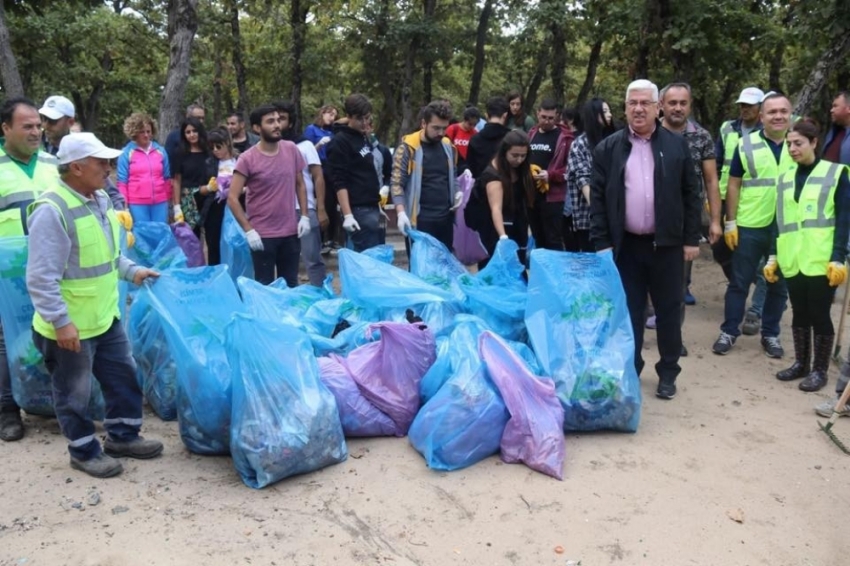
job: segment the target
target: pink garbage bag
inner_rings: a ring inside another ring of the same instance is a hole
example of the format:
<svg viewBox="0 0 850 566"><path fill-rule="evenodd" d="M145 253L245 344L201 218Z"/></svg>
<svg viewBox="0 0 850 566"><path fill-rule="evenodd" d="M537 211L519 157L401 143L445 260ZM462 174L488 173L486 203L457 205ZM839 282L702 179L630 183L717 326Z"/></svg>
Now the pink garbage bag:
<svg viewBox="0 0 850 566"><path fill-rule="evenodd" d="M474 184L474 179L468 170L457 178L458 188L463 194L462 204L455 212L455 224L453 238L453 251L458 260L467 265L475 264L487 258L488 254L482 243L478 233L467 226L465 221L464 210L469 199L472 188Z"/></svg>
<svg viewBox="0 0 850 566"><path fill-rule="evenodd" d="M178 244L181 249L187 257L187 267L196 267L205 266L206 262L201 243L189 225L184 222L179 222L171 225L171 229Z"/></svg>

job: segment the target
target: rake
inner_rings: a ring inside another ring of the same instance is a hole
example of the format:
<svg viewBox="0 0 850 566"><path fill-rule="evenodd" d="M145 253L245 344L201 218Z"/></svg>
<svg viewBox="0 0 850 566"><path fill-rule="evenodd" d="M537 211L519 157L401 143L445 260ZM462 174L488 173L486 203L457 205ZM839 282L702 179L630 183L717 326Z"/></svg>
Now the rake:
<svg viewBox="0 0 850 566"><path fill-rule="evenodd" d="M833 414L825 425L818 421L818 424L821 430L846 454L850 455L850 450L831 430L833 426L840 416L840 411L843 410L850 396L850 383L848 383L833 410Z"/></svg>
<svg viewBox="0 0 850 566"><path fill-rule="evenodd" d="M840 321L832 358L835 363L840 366L842 364L843 360L841 356L841 347L848 308L850 308L850 277L848 277L844 289L844 293L842 311L840 317Z"/></svg>

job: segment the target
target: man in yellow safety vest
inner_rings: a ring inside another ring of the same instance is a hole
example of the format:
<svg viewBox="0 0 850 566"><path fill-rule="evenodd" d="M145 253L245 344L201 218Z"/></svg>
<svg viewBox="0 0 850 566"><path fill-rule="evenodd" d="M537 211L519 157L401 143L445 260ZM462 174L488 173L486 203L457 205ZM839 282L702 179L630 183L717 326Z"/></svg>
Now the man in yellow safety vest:
<svg viewBox="0 0 850 566"><path fill-rule="evenodd" d="M120 322L118 283L119 277L138 285L146 278L159 276L156 271L139 267L120 253L118 220L109 197L102 189L109 173L109 159L117 158L121 151L107 147L91 133L72 133L61 139L58 153L60 181L29 205L28 227L30 231L27 285L35 310L33 321L33 340L51 374L54 408L62 431L68 440L71 466L95 477L108 477L120 474L124 466L114 456L146 459L158 456L163 450L162 442L144 439L138 435L142 421L142 393L136 379L136 369L128 339ZM102 451L87 411L93 375L100 382L106 406L105 426L107 437Z"/></svg>

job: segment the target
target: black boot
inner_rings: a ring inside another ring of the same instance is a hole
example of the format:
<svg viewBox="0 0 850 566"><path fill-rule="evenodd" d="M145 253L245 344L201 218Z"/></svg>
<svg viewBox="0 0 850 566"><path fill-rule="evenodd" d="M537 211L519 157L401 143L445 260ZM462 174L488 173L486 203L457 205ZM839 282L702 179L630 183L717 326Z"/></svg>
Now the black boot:
<svg viewBox="0 0 850 566"><path fill-rule="evenodd" d="M811 327L792 327L792 334L795 353L795 361L790 367L777 373L776 378L782 381L789 381L805 377L810 371L812 340L812 331Z"/></svg>
<svg viewBox="0 0 850 566"><path fill-rule="evenodd" d="M828 370L835 337L834 335L814 335L814 354L812 368L812 372L799 384L799 388L803 391L810 392L814 392L823 388L828 383Z"/></svg>

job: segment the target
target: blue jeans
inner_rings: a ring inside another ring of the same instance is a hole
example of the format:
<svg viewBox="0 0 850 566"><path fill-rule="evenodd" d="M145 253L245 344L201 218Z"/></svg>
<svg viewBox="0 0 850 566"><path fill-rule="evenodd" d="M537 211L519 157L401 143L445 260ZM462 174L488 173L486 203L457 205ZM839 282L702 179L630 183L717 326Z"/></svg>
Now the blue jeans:
<svg viewBox="0 0 850 566"><path fill-rule="evenodd" d="M150 205L136 204L132 204L128 205L129 211L135 222L145 221L150 222L158 222L167 223L168 219L169 203L165 202Z"/></svg>
<svg viewBox="0 0 850 566"><path fill-rule="evenodd" d="M320 227L316 210L309 208L308 213L311 229L310 233L301 239L301 256L304 262L307 274L311 285L318 287L322 287L326 273L326 267L321 254L322 240Z"/></svg>
<svg viewBox="0 0 850 566"><path fill-rule="evenodd" d="M104 425L111 439L121 442L137 439L142 422L142 393L136 378L136 366L127 337L119 320L115 319L109 329L99 336L80 341L81 349L79 353L59 347L58 343L33 331L34 344L44 357L45 365L51 376L55 412L62 432L69 441L69 452L76 459L87 460L98 456L102 448L95 436L95 425L87 416L92 384L92 375L98 380L102 389L106 407Z"/></svg>
<svg viewBox="0 0 850 566"><path fill-rule="evenodd" d="M382 225L382 218L377 203L375 206L363 207L352 207L352 213L360 228L360 229L354 232L347 232L347 237L351 244L352 249L357 252L361 252L365 250L385 243L386 230L385 225Z"/></svg>
<svg viewBox="0 0 850 566"><path fill-rule="evenodd" d="M748 311L756 315L760 318L763 312L767 293L767 283L763 274L764 261L761 261L757 270L755 282L755 287L753 291L751 302Z"/></svg>
<svg viewBox="0 0 850 566"><path fill-rule="evenodd" d="M738 227L739 244L732 256L732 276L725 295L725 318L720 331L736 337L741 335L740 327L746 310L746 302L750 287L753 283L762 258L769 254L772 234L771 227L757 228ZM785 281L780 272L776 271L780 279L775 283L766 283L766 292L762 317L761 333L763 337L778 337L780 332L780 322L787 303L787 290Z"/></svg>
<svg viewBox="0 0 850 566"><path fill-rule="evenodd" d="M18 412L19 409L13 398L10 372L7 355L7 349L2 324L0 322L0 412Z"/></svg>

